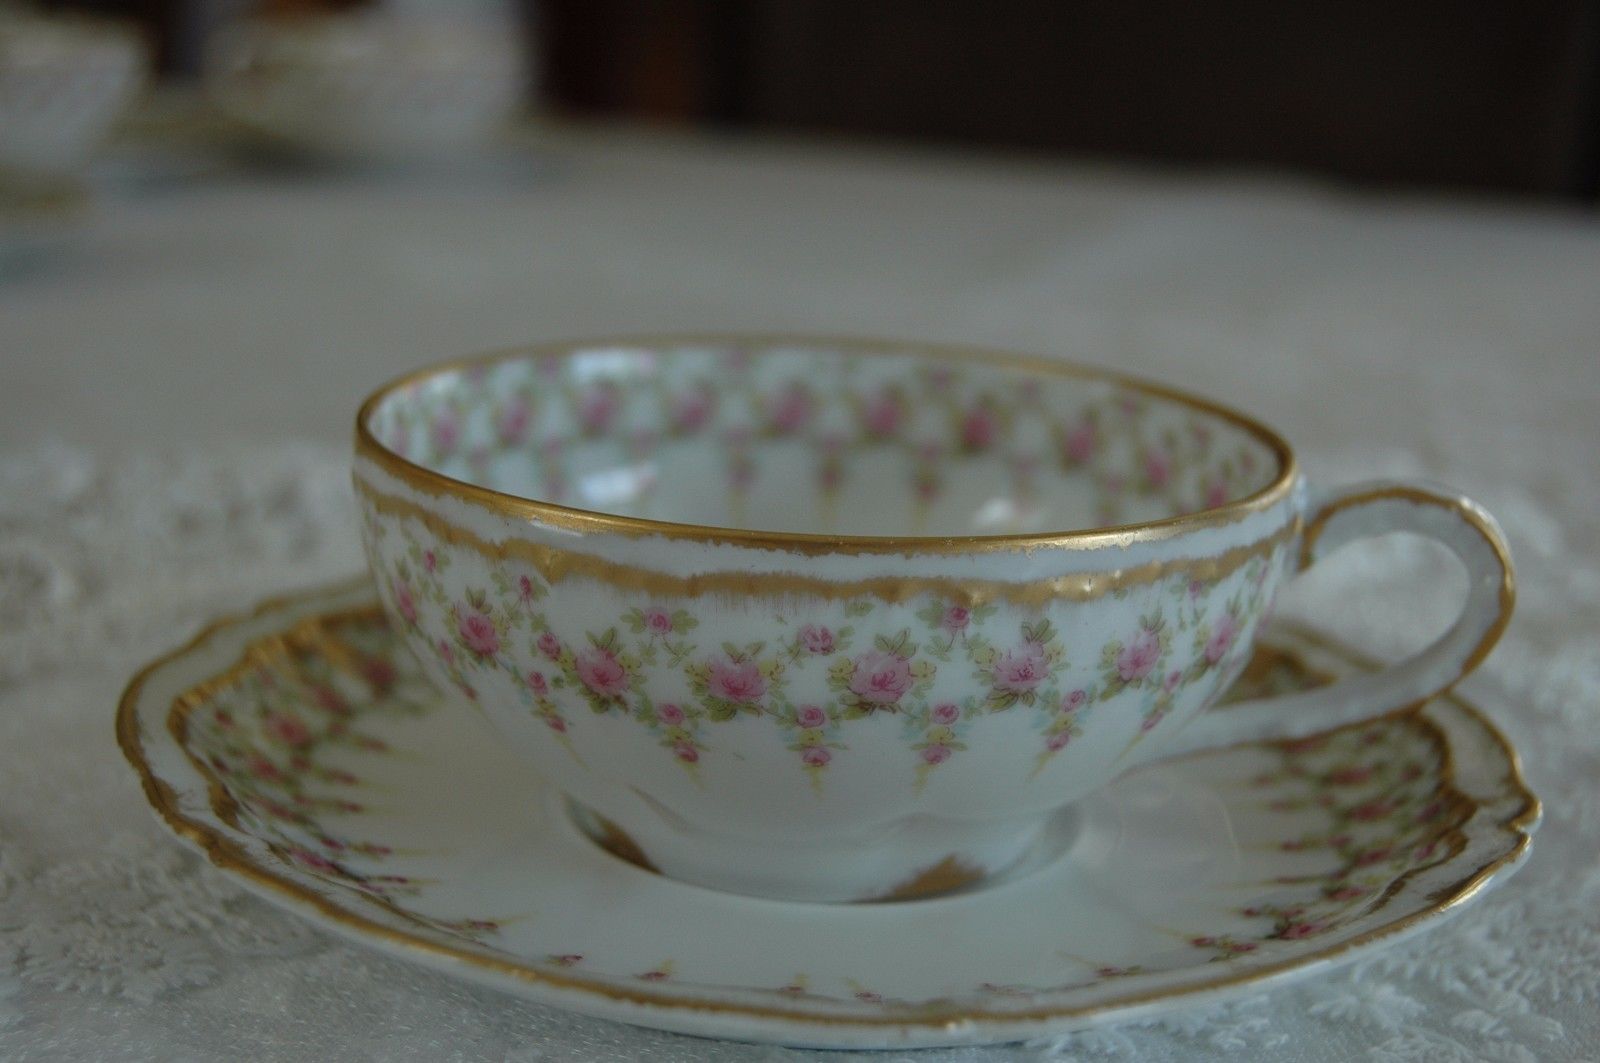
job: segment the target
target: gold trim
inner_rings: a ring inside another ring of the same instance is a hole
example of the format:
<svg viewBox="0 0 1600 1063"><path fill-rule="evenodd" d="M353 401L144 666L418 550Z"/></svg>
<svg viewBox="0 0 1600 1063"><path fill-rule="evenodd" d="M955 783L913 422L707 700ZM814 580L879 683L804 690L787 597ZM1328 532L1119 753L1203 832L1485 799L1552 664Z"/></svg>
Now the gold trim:
<svg viewBox="0 0 1600 1063"><path fill-rule="evenodd" d="M1112 370L1045 357L973 347L818 335L772 334L671 334L609 337L528 345L441 362L406 374L380 387L362 403L355 420L355 451L412 488L434 497L450 496L495 513L572 531L667 538L775 549L804 554L965 553L1002 550L1091 549L1162 540L1200 528L1233 523L1289 498L1298 475L1297 461L1288 443L1273 430L1240 412L1172 387ZM1149 522L1064 532L963 536L873 536L775 532L671 522L581 509L509 494L447 476L401 457L376 439L367 425L378 406L394 392L440 375L483 368L521 358L569 356L600 346L650 346L753 346L814 345L866 356L897 356L988 365L1021 372L1099 380L1222 419L1252 435L1272 452L1278 462L1278 476L1257 492L1215 508Z"/></svg>
<svg viewBox="0 0 1600 1063"><path fill-rule="evenodd" d="M596 834L586 830L582 831L593 843L612 855L647 872L660 875L659 870L651 861L633 837L610 819L592 813Z"/></svg>
<svg viewBox="0 0 1600 1063"><path fill-rule="evenodd" d="M585 578L643 594L694 598L709 595L782 597L790 595L837 600L870 597L894 604L926 594L938 594L970 607L999 599L1034 608L1057 600L1090 601L1125 587L1153 582L1180 572L1193 579L1210 580L1221 578L1300 533L1298 517L1263 538L1210 557L1159 560L1123 569L1072 574L1022 582L956 579L945 577L879 577L846 582L790 573L718 572L682 577L613 562L595 556L518 538L492 542L447 520L436 512L406 498L381 492L356 475L356 490L378 513L417 520L436 538L448 544L466 546L492 560L514 559L532 565L551 586L569 578Z"/></svg>
<svg viewBox="0 0 1600 1063"><path fill-rule="evenodd" d="M907 878L881 895L865 899L869 903L899 902L925 898L954 891L977 881L986 876L984 869L963 862L958 856L951 854Z"/></svg>
<svg viewBox="0 0 1600 1063"><path fill-rule="evenodd" d="M1456 677L1435 694L1448 690L1485 660L1504 632L1513 614L1516 597L1515 575L1509 547L1501 533L1485 516L1477 505L1465 499L1407 486L1389 486L1340 497L1322 506L1306 523L1300 550L1299 566L1302 571L1313 563L1316 545L1328 522L1341 511L1373 502L1392 499L1435 506L1452 512L1481 536L1493 551L1501 571L1498 592L1499 611L1495 620L1465 660Z"/></svg>
<svg viewBox="0 0 1600 1063"><path fill-rule="evenodd" d="M594 994L633 1006L681 1008L701 1012L729 1013L814 1026L951 1028L982 1021L1005 1026L1108 1013L1151 1002L1176 999L1264 980L1305 966L1310 961L1323 961L1405 931L1473 898L1502 868L1520 861L1532 842L1529 829L1541 816L1541 804L1523 780L1520 757L1510 742L1483 713L1456 694L1443 695L1493 736L1508 760L1507 786L1522 797L1521 805L1497 826L1518 836L1513 848L1451 886L1430 896L1433 906L1387 925L1367 931L1326 950L1207 982L1135 993L1101 1004L1055 1009L971 1010L953 1016L938 999L892 1015L817 1015L776 1007L679 997L638 987L615 985L559 971L537 970L510 960L419 937L354 914L295 881L256 864L247 850L215 829L184 816L173 788L156 777L145 756L136 710L145 684L156 671L194 652L224 630L335 590L328 589L266 599L251 612L224 617L205 627L184 645L153 660L132 677L119 703L116 720L117 741L155 811L173 832L201 849L212 863L296 904L309 907L354 938L377 938L432 958L470 966L529 983ZM1365 667L1365 659L1324 639L1323 647ZM354 590L359 584L353 583L337 590Z"/></svg>

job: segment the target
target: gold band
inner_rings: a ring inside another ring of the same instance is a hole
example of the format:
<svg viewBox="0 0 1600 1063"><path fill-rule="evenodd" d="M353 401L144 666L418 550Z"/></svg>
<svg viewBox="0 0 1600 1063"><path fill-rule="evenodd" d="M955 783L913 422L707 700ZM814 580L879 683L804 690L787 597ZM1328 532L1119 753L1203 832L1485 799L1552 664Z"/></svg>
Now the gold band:
<svg viewBox="0 0 1600 1063"><path fill-rule="evenodd" d="M1111 593L1178 574L1205 581L1219 579L1254 559L1268 554L1299 532L1298 517L1257 542L1241 545L1214 556L1153 561L1123 569L1072 574L1022 582L926 577L881 577L844 581L786 573L719 572L683 577L613 562L591 555L516 538L492 542L443 518L434 510L405 498L379 491L357 475L354 482L359 495L376 513L419 521L441 542L469 548L492 560L514 559L532 566L551 586L571 578L591 579L627 591L650 595L692 598L714 595L742 598L808 597L839 601L867 597L890 603L904 602L929 593L969 607L999 600L1034 609L1056 601L1092 601Z"/></svg>

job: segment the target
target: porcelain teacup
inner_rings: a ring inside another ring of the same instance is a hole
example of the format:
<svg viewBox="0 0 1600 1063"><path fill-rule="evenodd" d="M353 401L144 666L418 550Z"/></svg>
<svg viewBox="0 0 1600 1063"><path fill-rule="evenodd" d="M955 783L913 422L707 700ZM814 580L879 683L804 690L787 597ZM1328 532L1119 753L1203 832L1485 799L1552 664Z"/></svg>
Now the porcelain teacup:
<svg viewBox="0 0 1600 1063"><path fill-rule="evenodd" d="M239 23L220 33L208 49L205 78L209 95L222 113L280 147L326 159L367 162L404 161L478 145L506 126L516 110L526 77L517 41L497 27L466 21L414 20L362 13L251 20Z"/></svg>
<svg viewBox="0 0 1600 1063"><path fill-rule="evenodd" d="M0 12L0 195L13 183L30 188L42 182L58 182L72 177L81 169L141 87L145 72L145 49L137 33L120 24L73 18L25 16Z"/></svg>
<svg viewBox="0 0 1600 1063"><path fill-rule="evenodd" d="M354 473L370 564L386 609L433 679L461 693L567 800L591 835L664 874L719 889L794 900L841 901L914 896L984 879L1017 863L1056 814L1142 760L1226 742L1304 734L1405 706L1449 687L1486 655L1508 619L1513 599L1509 553L1492 519L1477 505L1443 488L1385 482L1311 494L1286 441L1253 418L1183 392L1099 369L996 352L826 338L709 336L574 342L504 353L427 368L376 391L358 413ZM1465 564L1471 589L1455 624L1424 652L1385 671L1290 697L1206 713L1243 666L1278 589L1292 573L1353 539L1403 530L1435 538Z"/></svg>

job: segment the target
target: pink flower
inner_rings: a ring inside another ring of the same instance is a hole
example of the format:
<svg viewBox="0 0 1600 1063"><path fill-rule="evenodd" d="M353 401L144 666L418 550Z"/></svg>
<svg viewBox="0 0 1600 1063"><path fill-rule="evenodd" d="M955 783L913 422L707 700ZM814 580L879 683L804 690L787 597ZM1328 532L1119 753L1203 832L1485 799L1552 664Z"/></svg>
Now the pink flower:
<svg viewBox="0 0 1600 1063"><path fill-rule="evenodd" d="M960 437L962 448L969 450L982 450L988 448L995 442L998 426L994 417L986 408L979 406L971 410L964 416L960 428Z"/></svg>
<svg viewBox="0 0 1600 1063"><path fill-rule="evenodd" d="M1169 694L1176 690L1183 678L1183 672L1179 669L1174 669L1168 673L1164 683L1164 691Z"/></svg>
<svg viewBox="0 0 1600 1063"><path fill-rule="evenodd" d="M1327 892L1326 896L1331 900L1341 901L1354 899L1364 895L1369 891L1364 887L1356 885L1346 884Z"/></svg>
<svg viewBox="0 0 1600 1063"><path fill-rule="evenodd" d="M1207 482L1204 497L1204 504L1206 508L1217 508L1226 504L1228 500L1228 490L1225 482L1219 479L1214 479Z"/></svg>
<svg viewBox="0 0 1600 1063"><path fill-rule="evenodd" d="M497 435L502 444L508 446L518 445L524 440L531 418L531 411L526 401L518 397L502 411L497 428Z"/></svg>
<svg viewBox="0 0 1600 1063"><path fill-rule="evenodd" d="M500 648L500 640L494 624L489 618L481 613L469 610L462 615L458 623L458 632L468 648L481 657L493 656Z"/></svg>
<svg viewBox="0 0 1600 1063"><path fill-rule="evenodd" d="M799 727L806 729L817 729L826 726L828 720L826 712L821 707L810 704L798 706L795 711L796 722Z"/></svg>
<svg viewBox="0 0 1600 1063"><path fill-rule="evenodd" d="M576 655L574 667L580 680L594 693L604 698L618 698L627 690L629 677L627 671L611 650L598 647L592 647Z"/></svg>
<svg viewBox="0 0 1600 1063"><path fill-rule="evenodd" d="M944 726L952 725L959 719L960 711L958 706L952 703L946 702L933 706L930 713L930 718L934 723Z"/></svg>
<svg viewBox="0 0 1600 1063"><path fill-rule="evenodd" d="M281 771L272 761L256 753L250 757L246 764L246 770L254 777L267 781L276 781L281 780L283 776Z"/></svg>
<svg viewBox="0 0 1600 1063"><path fill-rule="evenodd" d="M1233 613L1225 611L1204 647L1204 658L1211 665L1217 665L1232 646L1239 630L1238 622Z"/></svg>
<svg viewBox="0 0 1600 1063"><path fill-rule="evenodd" d="M388 660L378 657L372 657L363 662L362 669L363 676L367 682L374 690L384 691L393 686L397 678L397 671L394 665Z"/></svg>
<svg viewBox="0 0 1600 1063"><path fill-rule="evenodd" d="M869 400L863 412L865 432L869 435L879 439L893 436L899 428L901 417L901 406L894 391L885 389Z"/></svg>
<svg viewBox="0 0 1600 1063"><path fill-rule="evenodd" d="M1118 654L1115 662L1119 677L1126 683L1142 679L1150 674L1158 662L1161 655L1161 643L1157 633L1147 628L1141 628L1137 635Z"/></svg>
<svg viewBox="0 0 1600 1063"><path fill-rule="evenodd" d="M344 715L349 713L349 707L344 697L331 687L323 685L317 685L313 690L313 699L322 710L331 714Z"/></svg>
<svg viewBox="0 0 1600 1063"><path fill-rule="evenodd" d="M1071 742L1071 733L1065 730L1056 732L1050 734L1046 741L1046 748L1052 752L1056 752L1065 747Z"/></svg>
<svg viewBox="0 0 1600 1063"><path fill-rule="evenodd" d="M407 583L401 582L395 586L394 593L396 608L403 619L409 623L417 622L418 612L412 592Z"/></svg>
<svg viewBox="0 0 1600 1063"><path fill-rule="evenodd" d="M811 415L811 399L803 384L794 383L768 404L768 415L775 430L784 433L791 433L803 427Z"/></svg>
<svg viewBox="0 0 1600 1063"><path fill-rule="evenodd" d="M439 454L444 455L452 452L455 448L459 439L459 425L453 416L447 413L441 416L433 422L431 429L434 446Z"/></svg>
<svg viewBox="0 0 1600 1063"><path fill-rule="evenodd" d="M820 746L808 746L801 753L802 762L807 766L820 768L828 764L831 760L831 753L827 748Z"/></svg>
<svg viewBox="0 0 1600 1063"><path fill-rule="evenodd" d="M1188 585L1187 591L1190 599L1197 599L1205 589L1205 583L1198 579L1192 579Z"/></svg>
<svg viewBox="0 0 1600 1063"><path fill-rule="evenodd" d="M970 622L970 609L959 605L953 605L947 608L940 622L943 629L953 634L959 633L965 630Z"/></svg>
<svg viewBox="0 0 1600 1063"><path fill-rule="evenodd" d="M681 707L673 703L664 703L657 708L657 718L664 724L671 727L679 726L685 722L686 715Z"/></svg>
<svg viewBox="0 0 1600 1063"><path fill-rule="evenodd" d="M546 678L542 672L536 671L531 671L527 677L529 685L533 692L538 696L543 697L548 693L548 683Z"/></svg>
<svg viewBox="0 0 1600 1063"><path fill-rule="evenodd" d="M910 689L912 682L909 664L906 658L877 651L869 651L856 659L848 688L860 698L875 705L893 705Z"/></svg>
<svg viewBox="0 0 1600 1063"><path fill-rule="evenodd" d="M742 704L757 704L768 690L766 680L754 662L716 661L709 666L708 687L713 696L722 700Z"/></svg>
<svg viewBox="0 0 1600 1063"><path fill-rule="evenodd" d="M1086 702L1088 698L1087 692L1082 689L1075 689L1063 698L1062 707L1062 712L1073 712L1081 708Z"/></svg>
<svg viewBox="0 0 1600 1063"><path fill-rule="evenodd" d="M1373 767L1368 766L1350 766L1335 769L1326 775L1326 781L1332 785L1341 786L1358 785L1371 779L1374 773Z"/></svg>
<svg viewBox="0 0 1600 1063"><path fill-rule="evenodd" d="M1377 799L1362 804L1351 810L1350 815L1354 820L1368 822L1383 819L1391 814L1394 810L1394 804L1385 800Z"/></svg>
<svg viewBox="0 0 1600 1063"><path fill-rule="evenodd" d="M518 588L519 598L525 602L532 600L535 594L535 586L530 576L523 575L518 578Z"/></svg>
<svg viewBox="0 0 1600 1063"><path fill-rule="evenodd" d="M1049 674L1049 667L1042 647L1036 643L1028 642L1020 650L1008 651L995 662L992 669L993 681L996 689L1012 693L1021 694L1029 692L1036 688Z"/></svg>
<svg viewBox="0 0 1600 1063"><path fill-rule="evenodd" d="M266 719L266 728L270 736L281 743L293 747L300 747L309 744L312 739L311 731L301 719L291 713L271 713Z"/></svg>
<svg viewBox="0 0 1600 1063"><path fill-rule="evenodd" d="M611 388L602 386L591 390L581 398L578 413L585 434L596 435L602 433L606 430L618 409L617 397Z"/></svg>
<svg viewBox="0 0 1600 1063"><path fill-rule="evenodd" d="M1068 461L1075 464L1080 464L1090 459L1097 448L1098 440L1096 429L1092 422L1084 420L1069 431L1063 441L1063 452Z"/></svg>
<svg viewBox="0 0 1600 1063"><path fill-rule="evenodd" d="M1146 453L1144 461L1144 474L1147 481L1153 487L1162 487L1169 481L1171 474L1171 459L1163 450L1155 449Z"/></svg>
<svg viewBox="0 0 1600 1063"><path fill-rule="evenodd" d="M680 394L674 398L671 415L674 428L682 434L697 431L708 422L711 412L711 401L709 396L703 389Z"/></svg>
<svg viewBox="0 0 1600 1063"><path fill-rule="evenodd" d="M824 655L832 652L835 645L835 639L831 630L826 627L808 624L800 628L798 635L800 643L807 652L817 655Z"/></svg>
<svg viewBox="0 0 1600 1063"><path fill-rule="evenodd" d="M540 635L536 642L536 646L541 653L551 660L559 659L562 653L562 646L558 637L553 632L547 631Z"/></svg>
<svg viewBox="0 0 1600 1063"><path fill-rule="evenodd" d="M1275 935L1279 940L1299 940L1311 937L1322 931L1324 927L1321 923L1301 922L1294 922L1286 926Z"/></svg>
<svg viewBox="0 0 1600 1063"><path fill-rule="evenodd" d="M546 717L547 725L554 731L558 733L565 733L567 729L567 725L565 720L558 716L552 715Z"/></svg>
<svg viewBox="0 0 1600 1063"><path fill-rule="evenodd" d="M295 863L314 871L329 872L338 871L338 865L315 851L296 848L291 851L291 856Z"/></svg>
<svg viewBox="0 0 1600 1063"><path fill-rule="evenodd" d="M663 635L671 632L673 625L671 617L665 610L653 608L645 610L643 614L644 626L652 635Z"/></svg>
<svg viewBox="0 0 1600 1063"><path fill-rule="evenodd" d="M447 665L453 665L455 656L453 647L446 641L441 638L436 645L437 652L442 661Z"/></svg>
<svg viewBox="0 0 1600 1063"><path fill-rule="evenodd" d="M696 763L700 757L698 751L689 741L683 741L676 744L673 748L674 755L683 763Z"/></svg>
<svg viewBox="0 0 1600 1063"><path fill-rule="evenodd" d="M938 765L948 760L952 752L949 746L939 743L935 743L924 747L922 751L922 759L930 766Z"/></svg>

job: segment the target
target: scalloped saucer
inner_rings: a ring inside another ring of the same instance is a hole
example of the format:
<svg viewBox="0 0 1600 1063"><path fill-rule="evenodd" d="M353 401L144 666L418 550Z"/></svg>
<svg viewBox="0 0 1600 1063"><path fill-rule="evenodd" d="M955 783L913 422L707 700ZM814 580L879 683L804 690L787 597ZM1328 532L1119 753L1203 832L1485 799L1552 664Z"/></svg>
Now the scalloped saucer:
<svg viewBox="0 0 1600 1063"><path fill-rule="evenodd" d="M181 838L268 900L367 945L532 999L607 1018L699 1035L819 1047L907 1047L1001 1042L1040 1036L1242 994L1325 968L1434 924L1512 872L1526 856L1540 806L1522 782L1513 748L1480 711L1457 696L1440 697L1414 711L1288 744L1239 746L1155 764L1126 775L1064 817L1054 839L1020 869L971 891L884 904L816 905L745 898L675 882L626 861L626 845L598 846L469 708L436 694L393 637L366 583L265 602L254 614L220 622L134 678L118 710L118 738L162 820ZM1347 653L1305 630L1274 630L1239 684L1251 695L1307 687L1361 666Z"/></svg>

